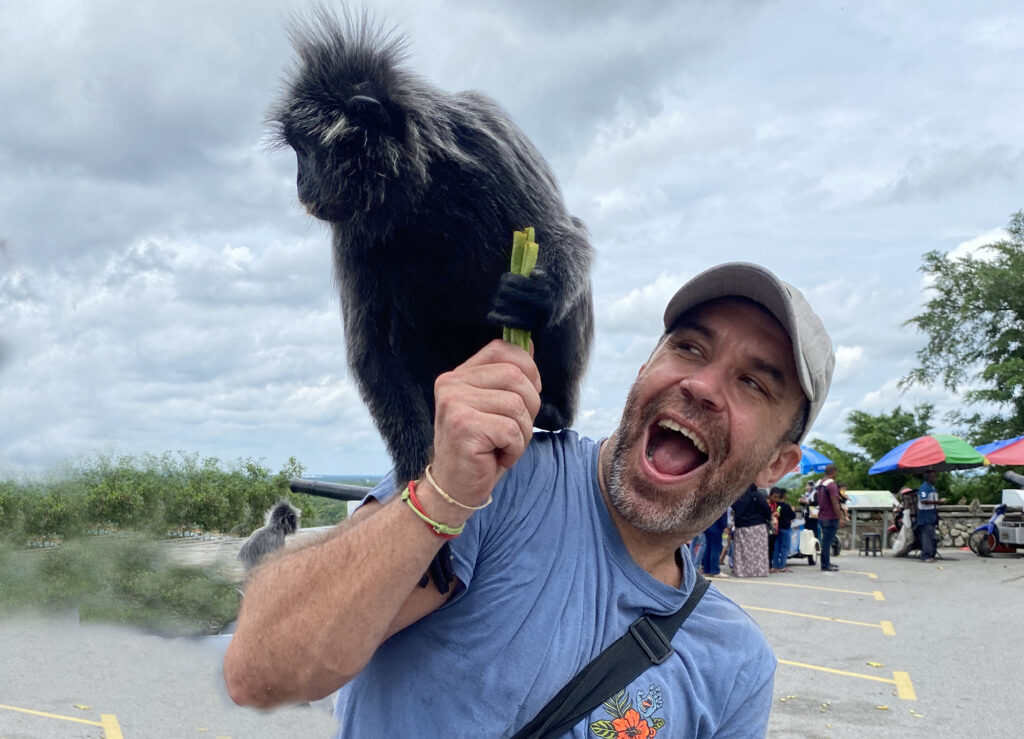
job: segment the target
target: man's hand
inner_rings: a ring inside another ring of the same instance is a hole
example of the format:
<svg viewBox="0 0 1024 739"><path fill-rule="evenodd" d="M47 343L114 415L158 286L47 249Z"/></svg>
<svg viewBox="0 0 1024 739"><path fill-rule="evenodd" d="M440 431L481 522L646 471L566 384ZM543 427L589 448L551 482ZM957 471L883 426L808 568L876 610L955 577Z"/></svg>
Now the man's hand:
<svg viewBox="0 0 1024 739"><path fill-rule="evenodd" d="M494 340L457 368L439 376L435 382L435 425L433 477L448 493L465 505L476 506L485 502L501 475L519 459L532 437L533 422L540 408L541 379L531 356L518 347L501 340Z"/></svg>

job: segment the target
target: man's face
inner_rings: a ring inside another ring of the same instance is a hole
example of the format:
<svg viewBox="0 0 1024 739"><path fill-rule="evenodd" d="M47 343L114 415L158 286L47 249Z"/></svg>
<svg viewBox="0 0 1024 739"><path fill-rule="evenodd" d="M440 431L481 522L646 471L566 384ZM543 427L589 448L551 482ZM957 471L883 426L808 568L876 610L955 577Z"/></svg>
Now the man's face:
<svg viewBox="0 0 1024 739"><path fill-rule="evenodd" d="M799 462L799 446L782 440L804 400L793 361L791 342L781 325L766 311L747 301L729 298L702 304L685 316L644 365L628 396L620 426L612 439L608 492L615 509L634 526L650 533L694 534L706 528L752 482L767 488Z"/></svg>

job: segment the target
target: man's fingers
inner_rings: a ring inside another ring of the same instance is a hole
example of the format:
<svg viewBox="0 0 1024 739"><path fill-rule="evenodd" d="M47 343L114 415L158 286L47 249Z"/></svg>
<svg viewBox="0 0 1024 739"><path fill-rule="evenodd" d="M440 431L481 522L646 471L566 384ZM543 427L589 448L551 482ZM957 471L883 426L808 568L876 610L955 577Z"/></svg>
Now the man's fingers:
<svg viewBox="0 0 1024 739"><path fill-rule="evenodd" d="M516 428L519 437L529 438L532 432L533 421L539 409L540 399L533 387L521 376L517 383L509 382L513 386L505 388L483 387L467 384L455 385L442 389L436 397L437 409L437 422L444 431L446 436L457 437L464 435L473 436L477 431L488 434L492 429L495 433L495 447L506 446L510 435L508 431L499 437L498 430ZM505 374L498 369L497 375Z"/></svg>
<svg viewBox="0 0 1024 739"><path fill-rule="evenodd" d="M495 362L469 361L452 371L441 375L435 383L435 396L439 405L445 396L466 393L466 399L472 399L482 411L498 413L516 413L516 400L501 394L506 392L517 396L532 421L540 410L540 382L536 367L527 354L517 347L509 347L515 351L500 354L499 358L506 359L510 354L513 361L499 361ZM474 360L487 359L476 354ZM486 397L493 392L494 398Z"/></svg>
<svg viewBox="0 0 1024 739"><path fill-rule="evenodd" d="M539 393L541 389L541 380L539 371L532 357L532 346L530 353L525 352L519 347L499 339L495 339L457 368L455 372L480 366L507 363L516 366L522 373L534 386Z"/></svg>

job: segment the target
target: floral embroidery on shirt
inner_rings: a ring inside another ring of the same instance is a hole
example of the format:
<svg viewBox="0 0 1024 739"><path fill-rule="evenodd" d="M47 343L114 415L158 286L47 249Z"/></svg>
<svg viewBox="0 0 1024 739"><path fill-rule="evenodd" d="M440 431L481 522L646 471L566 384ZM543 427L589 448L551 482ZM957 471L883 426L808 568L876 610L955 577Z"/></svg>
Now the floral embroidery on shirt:
<svg viewBox="0 0 1024 739"><path fill-rule="evenodd" d="M605 719L596 721L590 724L590 731L601 739L650 739L666 724L664 719L652 716L654 712L663 706L662 690L658 685L650 684L646 691L638 690L636 694L636 708L624 689L603 703L604 710L613 717L609 720Z"/></svg>

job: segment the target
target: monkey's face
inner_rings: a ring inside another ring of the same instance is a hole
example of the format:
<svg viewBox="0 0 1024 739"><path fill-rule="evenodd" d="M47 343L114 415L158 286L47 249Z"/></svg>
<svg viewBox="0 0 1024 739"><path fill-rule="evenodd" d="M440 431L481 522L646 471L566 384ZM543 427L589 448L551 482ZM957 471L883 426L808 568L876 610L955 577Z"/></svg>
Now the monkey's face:
<svg viewBox="0 0 1024 739"><path fill-rule="evenodd" d="M387 201L389 210L400 204L404 159L402 141L406 134L406 121L401 109L366 81L353 84L338 82L336 88L324 88L319 80L315 85L304 80L297 84L276 117L280 141L294 149L297 159L297 187L299 199L311 215L329 222L344 222L361 215L368 215Z"/></svg>

